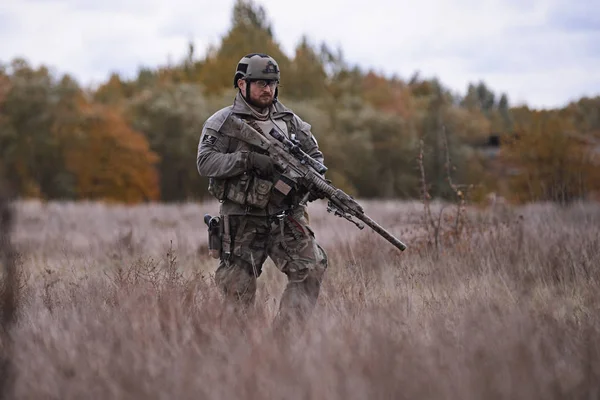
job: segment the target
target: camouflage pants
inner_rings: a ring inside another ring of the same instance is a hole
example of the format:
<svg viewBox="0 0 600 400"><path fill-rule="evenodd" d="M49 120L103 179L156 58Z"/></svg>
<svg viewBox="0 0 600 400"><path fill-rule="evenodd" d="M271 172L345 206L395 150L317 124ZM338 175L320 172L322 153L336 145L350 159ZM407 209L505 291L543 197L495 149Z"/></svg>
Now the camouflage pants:
<svg viewBox="0 0 600 400"><path fill-rule="evenodd" d="M256 281L262 272L262 267L267 257L270 257L278 269L287 275L288 282L281 299L278 313L274 321L274 330L288 332L295 323L301 328L312 311L319 295L322 278L327 266L327 254L317 243L304 215L296 213L294 215L280 219L251 216L230 216L231 254L229 259L221 259L215 275L215 281L222 292L238 309L245 310L254 303L257 285Z"/></svg>

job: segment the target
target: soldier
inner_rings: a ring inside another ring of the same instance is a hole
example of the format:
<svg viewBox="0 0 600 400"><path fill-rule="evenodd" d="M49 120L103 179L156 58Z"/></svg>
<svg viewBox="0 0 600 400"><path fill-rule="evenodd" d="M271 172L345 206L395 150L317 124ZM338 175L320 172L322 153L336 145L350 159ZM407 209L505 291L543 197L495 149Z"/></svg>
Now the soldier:
<svg viewBox="0 0 600 400"><path fill-rule="evenodd" d="M235 304L237 310L247 310L254 302L258 278L267 257L271 258L278 269L287 275L288 280L274 324L274 330L287 332L295 322L303 327L316 302L327 263L326 253L316 241L314 233L309 226L306 205L299 204L304 193L293 192L281 201L273 201L271 189L278 173L269 157L263 151L235 138L227 118L231 113L243 119L261 133L268 134L274 128L289 138L298 140L303 151L323 163L323 156L309 125L278 101L279 69L277 62L266 54L253 53L245 56L238 63L233 82L238 91L232 105L219 110L205 122L199 143L197 157L197 168L200 175L209 177L209 192L221 201L220 212L223 234L221 257L215 276L215 281L227 300ZM311 196L309 202L319 197Z"/></svg>

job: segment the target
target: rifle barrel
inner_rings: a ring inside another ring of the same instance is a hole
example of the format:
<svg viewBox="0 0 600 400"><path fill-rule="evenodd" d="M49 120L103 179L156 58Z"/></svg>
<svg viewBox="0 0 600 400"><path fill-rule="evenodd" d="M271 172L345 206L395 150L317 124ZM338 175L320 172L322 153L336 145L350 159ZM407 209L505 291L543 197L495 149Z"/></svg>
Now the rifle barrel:
<svg viewBox="0 0 600 400"><path fill-rule="evenodd" d="M382 236L393 245L400 250L403 251L408 247L404 243L395 237L380 225L365 214L358 214L354 216L362 221L376 232Z"/></svg>

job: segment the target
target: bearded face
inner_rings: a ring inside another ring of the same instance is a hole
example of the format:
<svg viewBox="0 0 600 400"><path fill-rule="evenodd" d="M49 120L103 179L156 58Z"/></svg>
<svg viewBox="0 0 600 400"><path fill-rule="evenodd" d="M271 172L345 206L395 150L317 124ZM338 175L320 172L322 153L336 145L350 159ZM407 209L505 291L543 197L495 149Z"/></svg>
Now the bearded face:
<svg viewBox="0 0 600 400"><path fill-rule="evenodd" d="M257 80L248 82L241 79L238 85L245 98L247 93L246 87L249 83L249 98L246 98L246 101L253 106L259 109L263 109L271 106L274 100L276 88L279 82L270 80Z"/></svg>

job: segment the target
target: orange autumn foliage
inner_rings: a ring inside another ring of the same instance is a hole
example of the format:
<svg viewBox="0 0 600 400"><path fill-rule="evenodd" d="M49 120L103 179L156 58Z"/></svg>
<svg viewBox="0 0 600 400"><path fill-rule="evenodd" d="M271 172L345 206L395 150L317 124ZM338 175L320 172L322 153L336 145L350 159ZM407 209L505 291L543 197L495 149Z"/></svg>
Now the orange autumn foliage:
<svg viewBox="0 0 600 400"><path fill-rule="evenodd" d="M400 81L388 79L373 72L369 72L364 76L361 88L364 100L375 108L382 111L399 115L405 118L410 118L414 111L413 108L414 106L410 89L406 84Z"/></svg>
<svg viewBox="0 0 600 400"><path fill-rule="evenodd" d="M159 158L151 149L143 134L132 129L118 113L111 109L103 106L94 105L85 107L82 111L82 117L79 132L85 132L82 136L74 136L71 143L67 146L65 155L67 168L76 176L76 189L80 198L113 202L136 203L146 201L158 200L160 196L158 175L155 166Z"/></svg>
<svg viewBox="0 0 600 400"><path fill-rule="evenodd" d="M598 152L598 145L585 136L574 132L571 125L554 113L535 111L530 113L528 121L520 126L520 134L508 142L502 154L502 158L513 171L510 180L511 198L519 202L548 201L567 203L576 199L587 198L592 193L600 189L600 180Z"/></svg>

